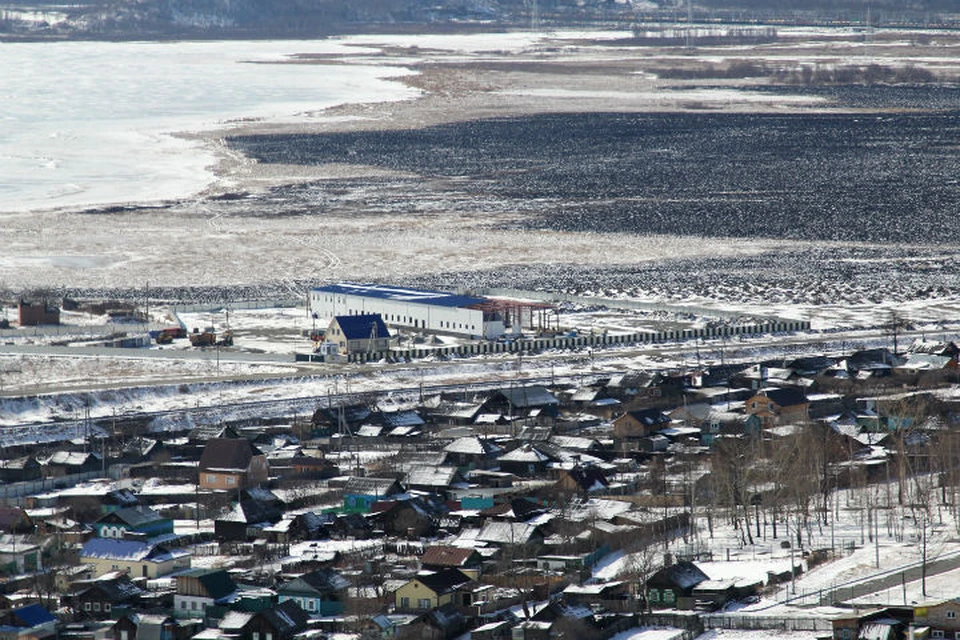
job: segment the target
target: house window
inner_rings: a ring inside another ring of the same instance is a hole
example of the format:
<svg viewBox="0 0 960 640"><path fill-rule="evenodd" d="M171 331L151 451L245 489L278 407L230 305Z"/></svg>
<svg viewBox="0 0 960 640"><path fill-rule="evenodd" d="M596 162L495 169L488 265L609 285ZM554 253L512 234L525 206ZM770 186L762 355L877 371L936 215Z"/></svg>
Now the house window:
<svg viewBox="0 0 960 640"><path fill-rule="evenodd" d="M658 602L660 597L658 589L650 589L648 595L648 599L652 602Z"/></svg>
<svg viewBox="0 0 960 640"><path fill-rule="evenodd" d="M121 630L120 633L120 640L129 640L129 634L128 630Z"/></svg>
<svg viewBox="0 0 960 640"><path fill-rule="evenodd" d="M941 630L932 630L931 633L931 638L944 638L944 632Z"/></svg>
<svg viewBox="0 0 960 640"><path fill-rule="evenodd" d="M851 640L852 634L851 635L851 630L847 628L845 628L840 630L840 640Z"/></svg>
<svg viewBox="0 0 960 640"><path fill-rule="evenodd" d="M265 632L265 640L273 640L273 637L271 632Z"/></svg>
<svg viewBox="0 0 960 640"><path fill-rule="evenodd" d="M422 598L417 600L417 609L431 609L431 601L429 598L425 599Z"/></svg>
<svg viewBox="0 0 960 640"><path fill-rule="evenodd" d="M958 631L954 633L954 640L960 640L960 631Z"/></svg>
<svg viewBox="0 0 960 640"><path fill-rule="evenodd" d="M675 601L675 595L673 591L669 589L663 590L663 602L667 603L671 603Z"/></svg>
<svg viewBox="0 0 960 640"><path fill-rule="evenodd" d="M208 474L207 477L207 482L213 484L211 483L216 483L217 479L217 475Z"/></svg>
<svg viewBox="0 0 960 640"><path fill-rule="evenodd" d="M191 610L194 610L194 612L197 608L198 603L195 601L191 601Z"/></svg>
<svg viewBox="0 0 960 640"><path fill-rule="evenodd" d="M410 602L408 597L403 597L402 596L400 605L402 609L409 609L410 607Z"/></svg>
<svg viewBox="0 0 960 640"><path fill-rule="evenodd" d="M90 602L85 602L84 605L84 610L89 612L90 611L91 611L92 606Z"/></svg>
<svg viewBox="0 0 960 640"><path fill-rule="evenodd" d="M109 603L104 603L103 606L103 611L106 612L110 612L111 610L111 604Z"/></svg>
<svg viewBox="0 0 960 640"><path fill-rule="evenodd" d="M252 634L252 640L259 640L260 635L259 632L255 631L253 631Z"/></svg>
<svg viewBox="0 0 960 640"><path fill-rule="evenodd" d="M306 600L306 609L309 611L315 611L316 609L316 602L315 600L311 598Z"/></svg>
<svg viewBox="0 0 960 640"><path fill-rule="evenodd" d="M185 601L181 601L181 609L186 610L187 608L187 602Z"/></svg>
<svg viewBox="0 0 960 640"><path fill-rule="evenodd" d="M228 476L226 479L226 483L229 485L235 485L236 479L232 476Z"/></svg>
<svg viewBox="0 0 960 640"><path fill-rule="evenodd" d="M947 619L956 619L956 611L950 610L951 611L946 611L945 615Z"/></svg>
<svg viewBox="0 0 960 640"><path fill-rule="evenodd" d="M101 603L99 602L94 602L93 605L93 609L95 612L99 612L101 609Z"/></svg>

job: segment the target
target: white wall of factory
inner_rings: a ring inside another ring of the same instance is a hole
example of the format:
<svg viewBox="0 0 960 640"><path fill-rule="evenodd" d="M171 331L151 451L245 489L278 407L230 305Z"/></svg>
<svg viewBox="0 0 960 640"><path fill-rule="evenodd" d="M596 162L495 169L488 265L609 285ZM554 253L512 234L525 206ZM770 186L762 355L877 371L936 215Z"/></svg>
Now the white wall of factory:
<svg viewBox="0 0 960 640"><path fill-rule="evenodd" d="M387 325L469 336L479 336L484 334L483 311L476 309L424 304L386 298L359 296L341 293L333 293L322 291L312 291L310 295L311 311L320 317L329 319L338 315L380 314Z"/></svg>

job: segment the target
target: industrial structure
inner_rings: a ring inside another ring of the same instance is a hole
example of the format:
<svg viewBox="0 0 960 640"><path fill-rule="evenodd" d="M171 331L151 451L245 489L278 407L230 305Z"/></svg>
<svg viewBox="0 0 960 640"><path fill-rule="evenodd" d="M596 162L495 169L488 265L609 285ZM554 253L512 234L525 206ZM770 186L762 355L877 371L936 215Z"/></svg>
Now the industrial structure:
<svg viewBox="0 0 960 640"><path fill-rule="evenodd" d="M409 329L417 329L429 332L495 339L506 332L503 316L495 310L487 311L483 308L489 301L484 298L441 292L372 284L359 284L341 283L312 289L310 293L310 308L315 317L322 318L356 315L379 314L387 325Z"/></svg>

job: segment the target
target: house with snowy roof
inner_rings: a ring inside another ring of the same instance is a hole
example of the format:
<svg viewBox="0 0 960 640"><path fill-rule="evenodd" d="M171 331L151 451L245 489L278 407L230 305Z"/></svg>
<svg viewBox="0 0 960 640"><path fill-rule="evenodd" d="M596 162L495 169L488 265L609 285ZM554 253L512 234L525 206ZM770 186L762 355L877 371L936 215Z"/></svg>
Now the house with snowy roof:
<svg viewBox="0 0 960 640"><path fill-rule="evenodd" d="M651 608L692 608L693 603L692 599L694 587L711 579L691 561L679 561L663 567L647 579L646 586L646 595Z"/></svg>
<svg viewBox="0 0 960 640"><path fill-rule="evenodd" d="M135 540L122 540L107 538L94 538L87 542L79 552L80 563L91 566L95 576L100 576L112 571L125 571L132 577L156 578L181 570L190 568L191 552L181 549L168 549L163 546Z"/></svg>
<svg viewBox="0 0 960 640"><path fill-rule="evenodd" d="M456 467L448 466L418 466L410 469L405 478L404 483L408 489L435 493L446 497L453 488L466 488L468 485Z"/></svg>
<svg viewBox="0 0 960 640"><path fill-rule="evenodd" d="M35 537L18 534L5 534L0 537L0 570L12 573L19 573L42 570L43 548L34 542Z"/></svg>
<svg viewBox="0 0 960 640"><path fill-rule="evenodd" d="M382 353L388 351L391 335L380 314L363 314L361 315L338 315L333 318L325 335L325 340L337 346L339 353L346 355L360 353Z"/></svg>
<svg viewBox="0 0 960 640"><path fill-rule="evenodd" d="M143 590L134 583L126 573L112 572L95 579L78 581L74 582L71 586L70 600L75 611L82 612L82 616L96 619L115 619L124 612L129 611L139 604Z"/></svg>
<svg viewBox="0 0 960 640"><path fill-rule="evenodd" d="M672 423L672 419L662 411L656 408L629 411L613 421L615 438L622 440L631 440L635 441L641 438L647 437L668 426Z"/></svg>
<svg viewBox="0 0 960 640"><path fill-rule="evenodd" d="M229 512L215 519L214 525L215 535L219 540L243 541L256 537L262 529L280 521L283 517L285 505L277 496L267 489L259 488L252 488L239 492L239 500L233 504Z"/></svg>
<svg viewBox="0 0 960 640"><path fill-rule="evenodd" d="M173 519L164 517L154 510L145 506L135 506L121 509L105 514L93 524L98 536L102 538L124 538L130 533L140 534L148 538L174 534Z"/></svg>
<svg viewBox="0 0 960 640"><path fill-rule="evenodd" d="M464 426L473 424L483 408L482 403L460 401L436 397L428 402L424 410L430 421L436 424L456 426Z"/></svg>
<svg viewBox="0 0 960 640"><path fill-rule="evenodd" d="M232 640L286 640L303 631L307 628L309 617L298 604L295 600L288 600L270 608L255 612L230 611L221 619L219 628L223 637Z"/></svg>
<svg viewBox="0 0 960 640"><path fill-rule="evenodd" d="M453 640L460 637L464 637L467 630L467 619L461 609L451 603L426 611L406 627L404 638L428 638L434 640ZM470 594L463 594L464 598Z"/></svg>
<svg viewBox="0 0 960 640"><path fill-rule="evenodd" d="M411 626L422 618L423 614L417 613L390 613L375 615L364 621L364 628L360 635L365 636L367 631L375 633L380 637L385 638L391 638L404 637L409 638L418 637L411 630Z"/></svg>
<svg viewBox="0 0 960 640"><path fill-rule="evenodd" d="M403 488L395 477L357 476L350 476L342 486L344 496L343 501L343 508L349 511L368 512L374 502L392 497L403 492Z"/></svg>
<svg viewBox="0 0 960 640"><path fill-rule="evenodd" d="M372 523L387 534L410 538L417 538L433 534L442 518L450 511L440 497L433 495L411 497L406 499L376 502L372 505L369 518Z"/></svg>
<svg viewBox="0 0 960 640"><path fill-rule="evenodd" d="M904 362L904 358L886 348L882 347L873 349L861 349L851 354L842 362L848 374L860 380L890 376L894 367L901 366Z"/></svg>
<svg viewBox="0 0 960 640"><path fill-rule="evenodd" d="M300 576L278 587L277 592L280 603L293 599L306 613L312 617L339 615L343 613L347 589L350 587L350 582L340 574L330 569L321 569Z"/></svg>
<svg viewBox="0 0 960 640"><path fill-rule="evenodd" d="M388 432L399 427L414 427L418 428L423 427L426 423L417 411L413 409L401 409L392 411L385 411L381 410L372 415L371 419L383 427Z"/></svg>
<svg viewBox="0 0 960 640"><path fill-rule="evenodd" d="M491 413L497 413L512 417L534 418L539 417L557 417L560 403L556 396L545 387L537 385L530 386L513 386L501 389L494 393L484 405L484 411Z"/></svg>
<svg viewBox="0 0 960 640"><path fill-rule="evenodd" d="M905 638L953 638L954 634L941 630L936 634L932 634L932 629L921 622L914 625L914 609L910 607L894 607L855 608L848 613L831 618L832 636L835 640L899 640Z"/></svg>
<svg viewBox="0 0 960 640"><path fill-rule="evenodd" d="M42 638L55 636L57 627L57 618L45 608L39 604L31 604L26 606L13 609L4 613L0 619L0 628L7 627L5 631L9 632L10 628L16 629L14 634L3 633L6 637L21 638Z"/></svg>
<svg viewBox="0 0 960 640"><path fill-rule="evenodd" d="M373 412L366 404L342 405L327 407L319 407L313 414L312 421L315 437L339 433L342 429L354 434L360 426L371 419Z"/></svg>
<svg viewBox="0 0 960 640"><path fill-rule="evenodd" d="M501 451L500 447L490 439L473 436L466 436L455 439L442 449L446 454L445 463L464 469L489 469L495 462L497 454Z"/></svg>
<svg viewBox="0 0 960 640"><path fill-rule="evenodd" d="M106 640L175 640L180 630L176 620L171 616L164 614L131 613L120 617L107 632Z"/></svg>
<svg viewBox="0 0 960 640"><path fill-rule="evenodd" d="M608 490L609 482L601 469L592 465L579 465L571 469L561 471L553 490L563 494L585 496Z"/></svg>
<svg viewBox="0 0 960 640"><path fill-rule="evenodd" d="M0 460L0 481L5 483L22 482L38 479L41 477L41 465L35 457L28 455L10 459Z"/></svg>
<svg viewBox="0 0 960 640"><path fill-rule="evenodd" d="M103 457L98 453L66 451L61 450L40 461L44 477L61 477L72 474L78 474L101 471L103 470Z"/></svg>
<svg viewBox="0 0 960 640"><path fill-rule="evenodd" d="M553 458L541 449L537 443L524 443L499 457L498 461L501 471L514 474L520 477L535 477L544 474Z"/></svg>
<svg viewBox="0 0 960 640"><path fill-rule="evenodd" d="M606 582L597 582L586 584L569 584L562 592L562 596L565 603L576 606L588 606L592 605L607 606L621 606L628 601L630 594L630 584L625 581L610 581ZM538 558L538 563L544 558L549 558L549 556L542 556Z"/></svg>
<svg viewBox="0 0 960 640"><path fill-rule="evenodd" d="M525 522L512 522L492 521L486 523L476 535L475 540L498 546L529 545L537 545L542 544L544 537L539 527Z"/></svg>

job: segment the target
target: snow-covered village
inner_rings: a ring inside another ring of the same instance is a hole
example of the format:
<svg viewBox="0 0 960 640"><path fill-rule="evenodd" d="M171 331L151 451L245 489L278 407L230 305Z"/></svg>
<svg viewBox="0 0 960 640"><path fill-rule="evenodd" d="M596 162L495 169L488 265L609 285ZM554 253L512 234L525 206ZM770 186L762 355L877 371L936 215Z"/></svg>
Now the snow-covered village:
<svg viewBox="0 0 960 640"><path fill-rule="evenodd" d="M142 632L165 638L360 637L598 638L939 637L960 632L954 616L960 572L960 453L954 432L960 395L954 327L944 319L922 326L904 308L863 313L858 325L830 331L790 318L693 315L690 305L490 297L385 285L344 283L315 287L299 305L174 308L162 303L20 303L5 309L2 473L2 563L8 634L119 638ZM93 386L80 363L96 357L103 378Z"/></svg>
<svg viewBox="0 0 960 640"><path fill-rule="evenodd" d="M34 2L0 0L0 616L0 640L924 640L960 637L960 255L956 240L960 163L960 18L947 0L699 0L695 1L421 0Z"/></svg>

